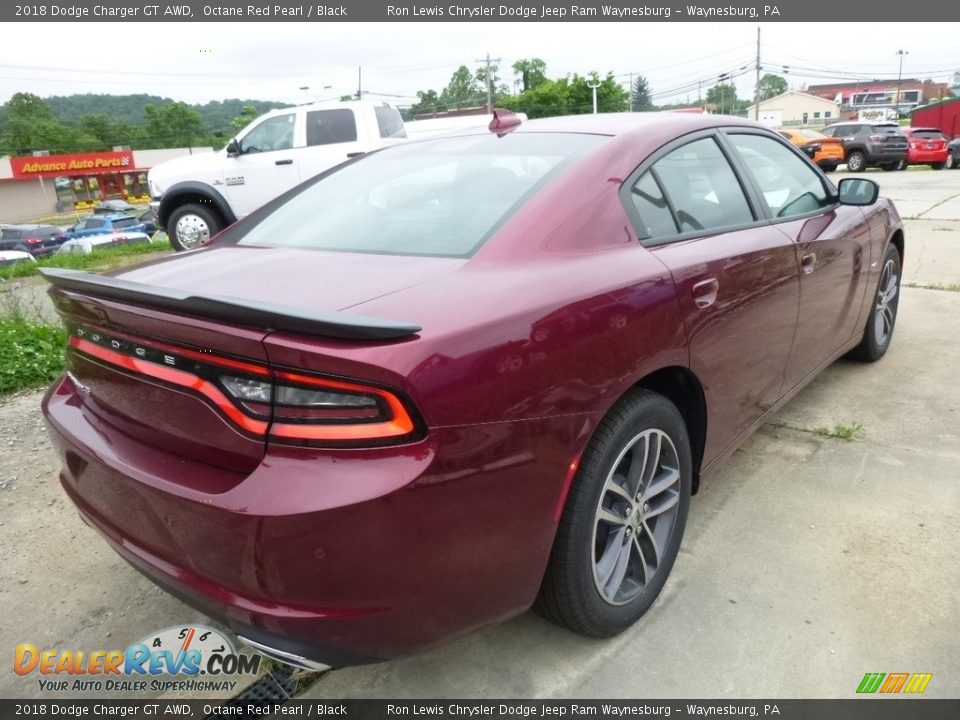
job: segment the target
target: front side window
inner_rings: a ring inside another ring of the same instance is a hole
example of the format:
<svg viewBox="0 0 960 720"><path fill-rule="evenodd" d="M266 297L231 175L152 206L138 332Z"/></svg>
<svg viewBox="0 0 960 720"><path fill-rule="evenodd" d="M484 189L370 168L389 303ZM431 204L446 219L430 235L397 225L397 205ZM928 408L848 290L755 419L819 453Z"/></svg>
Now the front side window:
<svg viewBox="0 0 960 720"><path fill-rule="evenodd" d="M605 136L550 133L512 133L501 138L486 134L400 144L367 156L311 184L250 229L238 240L239 245L286 247L347 252L462 257L470 256L499 226L537 190L580 157L609 139Z"/></svg>
<svg viewBox="0 0 960 720"><path fill-rule="evenodd" d="M357 141L357 128L353 111L349 109L312 110L306 114L307 132L307 146L316 146Z"/></svg>
<svg viewBox="0 0 960 720"><path fill-rule="evenodd" d="M780 219L813 212L830 205L831 201L818 173L788 148L772 138L750 134L734 134L730 138L757 184L772 214Z"/></svg>
<svg viewBox="0 0 960 720"><path fill-rule="evenodd" d="M673 208L681 233L725 228L751 223L754 219L745 195L735 174L713 137L692 142L673 151L654 164L653 171Z"/></svg>
<svg viewBox="0 0 960 720"><path fill-rule="evenodd" d="M281 150L287 150L293 148L295 115L291 113L268 118L262 122L245 135L240 144L241 153L245 154Z"/></svg>

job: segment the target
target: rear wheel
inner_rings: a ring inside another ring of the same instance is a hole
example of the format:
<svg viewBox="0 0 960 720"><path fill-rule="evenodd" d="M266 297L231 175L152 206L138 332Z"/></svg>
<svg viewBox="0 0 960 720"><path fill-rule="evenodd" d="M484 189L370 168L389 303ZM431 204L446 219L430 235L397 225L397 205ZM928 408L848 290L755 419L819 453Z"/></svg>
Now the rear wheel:
<svg viewBox="0 0 960 720"><path fill-rule="evenodd" d="M204 245L225 226L218 213L210 208L199 204L188 204L177 208L172 212L167 223L167 234L174 248L179 251L193 249Z"/></svg>
<svg viewBox="0 0 960 720"><path fill-rule="evenodd" d="M850 353L851 357L866 362L874 362L883 357L890 345L897 315L899 296L901 266L899 252L892 243L887 249L882 267L873 305L861 343Z"/></svg>
<svg viewBox="0 0 960 720"><path fill-rule="evenodd" d="M931 168L934 170L943 170L946 165L945 161L944 163L931 163Z"/></svg>
<svg viewBox="0 0 960 720"><path fill-rule="evenodd" d="M948 169L952 169L956 166L956 162L953 155L949 154L946 159L945 164L944 162L944 167Z"/></svg>
<svg viewBox="0 0 960 720"><path fill-rule="evenodd" d="M849 172L862 172L866 166L866 162L864 154L860 151L853 151L848 155L846 163Z"/></svg>
<svg viewBox="0 0 960 720"><path fill-rule="evenodd" d="M640 389L621 399L601 422L583 455L568 498L537 604L547 617L575 632L592 637L609 637L624 631L650 608L670 573L680 546L689 506L692 478L690 443L683 418L673 404L661 395Z"/></svg>
<svg viewBox="0 0 960 720"><path fill-rule="evenodd" d="M899 163L894 162L892 163L885 163L881 165L882 169L889 172L891 171L895 171L899 169Z"/></svg>

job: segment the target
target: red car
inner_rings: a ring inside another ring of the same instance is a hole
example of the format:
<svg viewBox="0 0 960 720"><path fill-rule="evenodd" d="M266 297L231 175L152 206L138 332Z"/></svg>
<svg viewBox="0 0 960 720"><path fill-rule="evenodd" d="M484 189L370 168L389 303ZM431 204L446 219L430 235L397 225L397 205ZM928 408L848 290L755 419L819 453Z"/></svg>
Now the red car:
<svg viewBox="0 0 960 720"><path fill-rule="evenodd" d="M907 136L909 143L906 165L930 165L932 169L937 170L943 169L946 165L949 154L948 140L938 128L909 127L903 127L902 132Z"/></svg>
<svg viewBox="0 0 960 720"><path fill-rule="evenodd" d="M897 212L872 181L849 177L835 187L798 149L759 124L728 117L668 113L579 116L520 123L508 115L493 120L493 131L403 144L350 161L294 189L223 232L206 248L104 276L48 268L52 297L69 330L68 368L47 393L42 406L62 462L61 482L81 513L127 561L168 590L223 622L264 653L310 668L394 657L522 612L536 602L549 617L580 634L605 638L628 628L654 603L678 555L691 495L752 431L833 360L848 353L872 362L887 352L894 328L905 236Z"/></svg>

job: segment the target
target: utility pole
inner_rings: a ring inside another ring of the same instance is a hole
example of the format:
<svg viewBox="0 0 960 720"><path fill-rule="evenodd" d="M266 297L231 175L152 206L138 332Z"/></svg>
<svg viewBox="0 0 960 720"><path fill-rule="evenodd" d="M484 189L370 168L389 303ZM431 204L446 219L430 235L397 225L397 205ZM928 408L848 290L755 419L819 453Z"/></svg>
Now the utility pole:
<svg viewBox="0 0 960 720"><path fill-rule="evenodd" d="M760 36L761 30L758 25L757 32L756 55L756 74L755 97L755 102L754 106L755 110L755 121L758 121L759 117L760 89L760 71L761 67L760 58Z"/></svg>
<svg viewBox="0 0 960 720"><path fill-rule="evenodd" d="M356 99L361 101L362 97L362 67L358 66L358 88L356 94Z"/></svg>
<svg viewBox="0 0 960 720"><path fill-rule="evenodd" d="M592 95L593 115L597 114L598 110L597 105L597 89L601 84L596 74L593 79L593 83L587 83L587 85L592 91Z"/></svg>
<svg viewBox="0 0 960 720"><path fill-rule="evenodd" d="M901 88L902 80L902 73L903 57L910 52L900 49L895 52L899 57L899 63L896 98L896 109L895 107L898 121L900 117Z"/></svg>
<svg viewBox="0 0 960 720"><path fill-rule="evenodd" d="M491 58L489 53L487 53L485 58L477 59L474 62L484 62L486 67L486 80L487 92L486 109L488 114L492 113L493 95L493 82L491 70L491 62L501 62L503 58Z"/></svg>
<svg viewBox="0 0 960 720"><path fill-rule="evenodd" d="M633 78L633 74L631 71L629 74L629 81L630 103L630 112L635 112L634 101L634 93Z"/></svg>

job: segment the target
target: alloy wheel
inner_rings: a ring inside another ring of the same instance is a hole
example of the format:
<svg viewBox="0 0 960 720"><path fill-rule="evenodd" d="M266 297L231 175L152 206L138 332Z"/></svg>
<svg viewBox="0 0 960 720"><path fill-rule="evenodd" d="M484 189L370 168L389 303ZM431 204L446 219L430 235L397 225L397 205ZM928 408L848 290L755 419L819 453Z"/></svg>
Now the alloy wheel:
<svg viewBox="0 0 960 720"><path fill-rule="evenodd" d="M874 318L874 332L877 344L881 346L886 344L892 332L895 319L896 308L895 299L898 293L898 280L893 259L888 259L883 268L877 293Z"/></svg>

